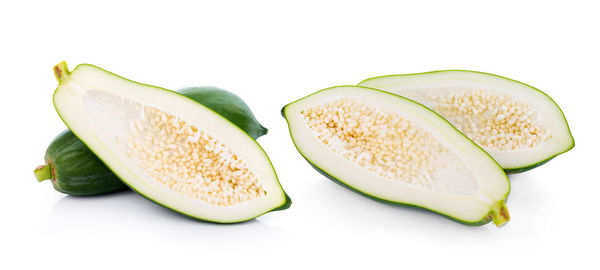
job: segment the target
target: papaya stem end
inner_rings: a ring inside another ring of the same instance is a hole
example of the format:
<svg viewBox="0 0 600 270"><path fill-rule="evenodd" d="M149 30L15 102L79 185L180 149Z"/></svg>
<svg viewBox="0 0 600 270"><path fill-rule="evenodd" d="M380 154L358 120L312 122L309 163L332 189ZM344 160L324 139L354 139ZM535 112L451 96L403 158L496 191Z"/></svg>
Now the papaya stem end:
<svg viewBox="0 0 600 270"><path fill-rule="evenodd" d="M48 164L44 165L41 165L35 168L34 172L35 176L39 183L45 180L50 179L53 177L52 174L52 169L50 165Z"/></svg>
<svg viewBox="0 0 600 270"><path fill-rule="evenodd" d="M59 83L66 77L70 74L70 71L68 69L67 63L64 61L62 61L53 68L54 73L56 78Z"/></svg>
<svg viewBox="0 0 600 270"><path fill-rule="evenodd" d="M494 207L491 211L492 218L493 222L497 227L501 227L505 225L510 219L510 215L506 206L504 202L500 200Z"/></svg>

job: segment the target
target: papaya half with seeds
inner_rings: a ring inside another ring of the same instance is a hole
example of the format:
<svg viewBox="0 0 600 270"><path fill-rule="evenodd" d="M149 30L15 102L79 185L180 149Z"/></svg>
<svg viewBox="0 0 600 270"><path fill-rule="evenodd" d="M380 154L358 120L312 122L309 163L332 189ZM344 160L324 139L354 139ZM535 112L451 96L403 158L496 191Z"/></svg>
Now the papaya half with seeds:
<svg viewBox="0 0 600 270"><path fill-rule="evenodd" d="M291 202L281 186L270 160L260 145L246 132L223 116L185 95L159 87L134 82L92 65L82 63L70 72L64 62L55 68L59 84L53 95L55 109L68 128L125 184L142 196L160 205L183 215L199 220L218 223L234 223L250 220L269 212L288 208Z"/></svg>
<svg viewBox="0 0 600 270"><path fill-rule="evenodd" d="M40 181L49 179L56 190L66 194L80 196L99 195L128 189L126 185L105 165L95 155L83 142L67 129L60 134L50 143L45 154L45 164L37 167L34 171L36 178ZM268 130L258 122L246 103L236 95L228 91L214 87L191 87L180 90L179 92L213 110L235 124L255 139L266 134Z"/></svg>
<svg viewBox="0 0 600 270"><path fill-rule="evenodd" d="M386 203L420 207L443 215L455 221L469 225L482 225L492 221L499 227L510 219L505 203L510 187L507 176L495 160L443 118L423 105L403 97L376 89L357 86L339 86L322 90L287 105L281 111L288 124L293 143L302 156L320 173L339 184L369 198Z"/></svg>
<svg viewBox="0 0 600 270"><path fill-rule="evenodd" d="M564 114L555 101L543 92L529 85L507 78L487 73L463 70L444 70L431 72L375 77L363 81L358 85L383 90L409 98L424 105L440 114L492 156L508 174L523 172L544 164L556 156L566 152L574 147L574 140Z"/></svg>

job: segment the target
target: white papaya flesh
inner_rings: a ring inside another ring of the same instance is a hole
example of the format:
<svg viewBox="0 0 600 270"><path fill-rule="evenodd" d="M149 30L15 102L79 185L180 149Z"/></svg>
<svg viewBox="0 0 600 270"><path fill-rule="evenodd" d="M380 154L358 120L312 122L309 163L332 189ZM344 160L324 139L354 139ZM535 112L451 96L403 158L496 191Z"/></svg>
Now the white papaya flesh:
<svg viewBox="0 0 600 270"><path fill-rule="evenodd" d="M287 105L281 111L286 119L292 139L299 153L318 171L338 183L370 198L389 203L415 206L439 213L459 222L471 225L480 225L492 221L499 226L507 222L509 217L505 202L510 189L508 178L500 166L484 151L439 115L422 105L406 98L380 90L357 86L339 86L322 90Z"/></svg>
<svg viewBox="0 0 600 270"><path fill-rule="evenodd" d="M509 173L516 173L529 170L545 163L556 156L573 148L574 142L567 122L560 108L550 97L541 91L526 84L503 77L480 72L456 70L448 70L413 74L382 76L365 80L358 85L375 88L406 97L420 103L437 112L484 149Z"/></svg>
<svg viewBox="0 0 600 270"><path fill-rule="evenodd" d="M60 84L54 94L55 108L67 126L127 185L148 199L177 212L196 219L220 223L229 223L246 221L273 210L280 210L289 207L290 201L282 189L270 160L255 140L237 126L202 104L179 93L162 88L133 82L92 65L82 64L70 72L62 62L54 69Z"/></svg>

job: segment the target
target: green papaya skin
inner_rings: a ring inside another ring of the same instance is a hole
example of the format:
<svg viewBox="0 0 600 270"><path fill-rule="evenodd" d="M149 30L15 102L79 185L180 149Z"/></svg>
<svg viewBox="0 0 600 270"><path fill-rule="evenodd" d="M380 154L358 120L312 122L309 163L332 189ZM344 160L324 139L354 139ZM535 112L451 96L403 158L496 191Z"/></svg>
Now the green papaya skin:
<svg viewBox="0 0 600 270"><path fill-rule="evenodd" d="M57 136L50 144L46 151L45 156L46 164L38 167L34 172L38 181L42 181L50 179L55 190L66 194L78 196L86 196L104 194L128 189L112 171L108 169L100 159L80 140L68 129Z"/></svg>
<svg viewBox="0 0 600 270"><path fill-rule="evenodd" d="M264 127L258 122L248 106L240 97L228 91L216 87L208 86L206 87L191 87L182 89L179 92L191 98L216 112L238 126L253 138L255 139L267 134L268 129Z"/></svg>
<svg viewBox="0 0 600 270"><path fill-rule="evenodd" d="M98 195L127 190L128 188L83 142L67 129L57 136L50 144L46 151L45 158L45 165L39 166L33 171L39 182L50 179L56 191L67 194L77 196L85 196ZM235 94L215 87L191 87L180 90L181 93L200 103L218 113L250 135L254 139L267 134L267 129L258 122L245 102Z"/></svg>

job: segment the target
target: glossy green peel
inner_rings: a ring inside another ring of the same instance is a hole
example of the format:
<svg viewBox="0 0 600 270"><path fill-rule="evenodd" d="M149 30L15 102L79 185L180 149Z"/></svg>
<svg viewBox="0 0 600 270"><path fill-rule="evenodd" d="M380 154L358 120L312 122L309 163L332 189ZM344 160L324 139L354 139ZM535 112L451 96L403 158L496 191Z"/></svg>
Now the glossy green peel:
<svg viewBox="0 0 600 270"><path fill-rule="evenodd" d="M268 130L258 122L247 104L238 96L231 92L215 87L191 87L185 88L179 91L182 94L193 99L216 112L235 124L255 139L267 134Z"/></svg>
<svg viewBox="0 0 600 270"><path fill-rule="evenodd" d="M127 186L121 182L119 178L111 172L93 152L69 130L65 130L52 141L47 149L44 157L46 164L37 167L34 171L36 177L39 181L50 180L55 190L66 194L78 196L85 196L105 194L122 190L126 190Z"/></svg>

